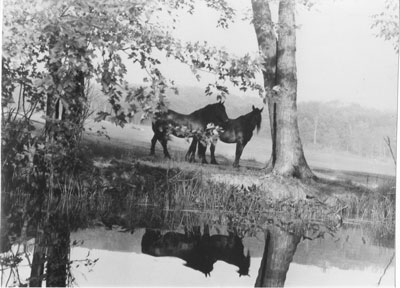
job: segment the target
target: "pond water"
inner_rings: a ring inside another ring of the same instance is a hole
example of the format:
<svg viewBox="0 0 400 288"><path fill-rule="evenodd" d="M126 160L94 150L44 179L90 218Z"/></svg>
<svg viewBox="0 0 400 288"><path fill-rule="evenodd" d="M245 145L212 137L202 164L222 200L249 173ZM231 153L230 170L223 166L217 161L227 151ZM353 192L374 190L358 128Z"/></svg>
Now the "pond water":
<svg viewBox="0 0 400 288"><path fill-rule="evenodd" d="M237 247L237 251L229 250L231 254L242 254L244 259L250 254L250 264L248 268L248 276L240 276L237 271L242 264L228 264L236 261L223 259L223 255L217 256L211 261L211 268L205 268L192 258L204 259L207 252L194 253L191 258L176 250L187 251L191 249L191 242L183 240L184 231L179 231L174 233L140 228L130 232L123 232L116 229L107 229L103 227L96 227L71 233L71 242L75 241L79 244L71 248L70 257L73 262L71 272L78 286L245 286L254 287L262 263L264 253L266 234L260 232L252 237L239 238L243 246L237 243L230 245ZM283 257L290 263L284 282L285 286L377 286L380 280L380 286L394 287L395 283L394 243L392 239L381 238L372 228L356 225L344 225L333 235L326 234L323 238L312 240L303 239L298 242L292 261L290 254ZM209 227L211 238L216 235L226 243L234 243L234 236ZM80 265L80 260L86 259L99 260L93 265ZM226 245L216 244L219 251L226 249ZM211 273L204 273L204 268ZM283 248L278 245L276 249Z"/></svg>
<svg viewBox="0 0 400 288"><path fill-rule="evenodd" d="M263 274L275 275L279 282L289 287L308 286L376 286L395 287L394 239L384 237L373 228L359 225L343 225L336 233L312 240L291 237L285 231L272 229L267 233L260 232L250 237L240 237L235 233L228 233L227 227L214 227L205 225L185 231L174 231L140 228L129 231L124 231L115 227L111 230L103 226L78 230L70 234L69 258L72 262L69 271L74 279L71 285L80 287L93 286L239 286L253 287ZM2 271L2 284L17 285L17 282L10 281L10 275L18 276L21 283L25 283L30 274L29 261L23 257L23 261L19 263L17 273L12 273L6 269ZM35 239L31 239L27 245L33 246ZM18 247L14 246L12 250L16 253ZM270 232L278 232L276 237ZM267 242L269 250L265 250ZM269 267L265 262L272 263Z"/></svg>

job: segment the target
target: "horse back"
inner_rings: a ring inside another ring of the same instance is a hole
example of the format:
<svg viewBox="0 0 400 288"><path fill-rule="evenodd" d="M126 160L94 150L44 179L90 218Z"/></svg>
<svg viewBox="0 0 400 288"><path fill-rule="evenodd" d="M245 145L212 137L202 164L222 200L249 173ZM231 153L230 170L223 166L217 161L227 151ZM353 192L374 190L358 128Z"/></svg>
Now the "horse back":
<svg viewBox="0 0 400 288"><path fill-rule="evenodd" d="M174 128L175 127L179 126L180 127L184 126L192 130L195 130L204 129L204 125L197 118L190 114L188 115L179 113L173 110L168 110L167 112L160 115L152 122L153 131L162 130L171 124Z"/></svg>

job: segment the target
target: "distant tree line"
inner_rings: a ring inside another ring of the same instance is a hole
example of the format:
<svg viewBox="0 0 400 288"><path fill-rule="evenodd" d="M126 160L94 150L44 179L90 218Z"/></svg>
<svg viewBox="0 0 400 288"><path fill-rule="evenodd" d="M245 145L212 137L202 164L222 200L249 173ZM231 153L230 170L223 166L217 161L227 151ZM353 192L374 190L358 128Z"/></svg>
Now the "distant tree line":
<svg viewBox="0 0 400 288"><path fill-rule="evenodd" d="M396 144L396 113L369 109L356 104L345 104L339 101L325 102L311 101L298 103L298 115L299 127L302 143L308 147L319 150L342 151L373 159L391 158L390 150L384 139L388 136L395 152ZM189 113L215 100L215 97L204 97L204 88L185 86L179 88L179 94L168 93L167 100L171 108L182 113ZM250 111L252 105L259 107L263 106L261 98L255 97L241 97L232 93L227 100L226 104L229 117L235 118ZM91 103L93 111L106 111L111 110L111 106L104 97L97 95ZM264 114L262 128L258 136L271 138L268 116ZM141 122L143 114L138 107L131 123L148 125L152 122L148 118ZM94 93L101 93L96 88ZM95 116L96 112L91 115Z"/></svg>
<svg viewBox="0 0 400 288"><path fill-rule="evenodd" d="M303 143L306 145L312 145L316 148L347 152L374 159L391 157L389 148L384 139L389 136L394 150L396 143L396 112L390 113L372 109L365 108L357 104L344 104L337 101L325 103L319 102L307 102L299 103L298 111L299 127Z"/></svg>

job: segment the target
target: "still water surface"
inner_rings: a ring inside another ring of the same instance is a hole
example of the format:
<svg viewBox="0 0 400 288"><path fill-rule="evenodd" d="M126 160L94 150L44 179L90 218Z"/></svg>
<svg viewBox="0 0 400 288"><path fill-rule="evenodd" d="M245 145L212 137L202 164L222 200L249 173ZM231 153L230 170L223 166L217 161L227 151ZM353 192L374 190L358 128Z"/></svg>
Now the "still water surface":
<svg viewBox="0 0 400 288"><path fill-rule="evenodd" d="M71 241L84 241L79 245L71 248L71 260L78 260L72 266L72 273L78 286L245 286L254 287L261 263L265 244L265 234L260 233L253 237L246 237L242 239L245 256L249 250L250 258L249 276L239 276L237 267L222 261L215 261L210 276L206 277L204 273L186 266L184 260L176 257L155 257L142 252L142 239L146 232L144 228L137 229L132 233L119 231L115 229L109 230L102 227L80 230L71 234ZM286 276L285 286L377 286L379 281L391 259L394 253L394 243L388 239L382 239L368 227L344 225L334 236L325 235L324 239L320 238L313 240L300 240ZM381 281L380 286L394 287L395 281L395 264L393 259ZM100 259L91 267L79 265L79 259ZM211 228L210 235L216 234L215 229Z"/></svg>

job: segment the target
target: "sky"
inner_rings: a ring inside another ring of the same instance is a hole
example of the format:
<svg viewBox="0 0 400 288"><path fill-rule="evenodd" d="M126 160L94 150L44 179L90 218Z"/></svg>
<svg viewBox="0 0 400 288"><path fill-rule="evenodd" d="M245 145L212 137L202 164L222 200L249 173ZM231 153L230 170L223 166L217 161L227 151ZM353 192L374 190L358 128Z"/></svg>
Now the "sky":
<svg viewBox="0 0 400 288"><path fill-rule="evenodd" d="M390 43L376 37L371 29L372 20L371 16L384 10L384 0L319 0L315 6L310 10L303 8L297 9L296 21L298 26L297 37L298 101L332 101L336 100L346 103L357 103L365 107L393 111L397 108L398 56ZM217 12L202 6L198 0L194 15L180 13L177 28L174 32L175 36L183 40L192 41L206 41L211 45L222 47L239 56L249 53L255 55L257 51L257 44L254 29L249 20L238 20L227 29L216 28ZM198 82L191 73L189 67L171 60L163 65L162 70L165 74L175 79L178 85L200 86L205 88L205 83L214 79L215 75L203 75L202 81ZM241 18L250 13L250 0L232 0L228 2L234 7ZM277 7L272 7L273 19L277 19ZM262 85L261 74L259 80ZM239 90L233 93L240 94Z"/></svg>

